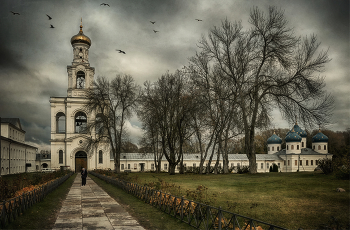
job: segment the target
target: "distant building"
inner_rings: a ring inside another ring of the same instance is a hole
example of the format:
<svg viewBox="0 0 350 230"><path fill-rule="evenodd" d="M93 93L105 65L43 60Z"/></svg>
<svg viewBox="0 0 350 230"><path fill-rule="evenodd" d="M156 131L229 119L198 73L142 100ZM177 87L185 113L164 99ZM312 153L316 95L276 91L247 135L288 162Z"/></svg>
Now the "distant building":
<svg viewBox="0 0 350 230"><path fill-rule="evenodd" d="M42 169L46 168L51 169L51 153L48 151L43 151L43 150L39 152L41 153L37 153L36 156L36 170L38 171L42 171Z"/></svg>
<svg viewBox="0 0 350 230"><path fill-rule="evenodd" d="M0 162L1 175L13 174L20 173L28 172L32 172L36 170L35 162L36 158L37 148L33 146L29 145L25 143L25 131L21 128L20 118L1 118L1 129Z"/></svg>
<svg viewBox="0 0 350 230"><path fill-rule="evenodd" d="M300 128L297 123L287 134L285 138L286 145L286 149L281 148L283 140L274 133L267 141L268 154L256 154L257 172L262 173L269 172L269 168L275 163L278 167L280 172L314 171L317 166L318 160L321 159L327 158L331 159L333 155L328 153L328 137L324 135L321 131L312 138L312 149L306 147L306 139L307 135L305 131ZM138 171L155 171L154 155L150 153L145 154L139 153L121 153L121 170ZM236 167L249 166L249 161L246 154L229 154L228 157L229 163L229 167L237 169ZM200 154L184 154L183 161L185 168L191 167L190 168L198 167L200 163ZM166 172L170 166L164 156L161 162L161 170ZM216 163L217 155L215 154L211 163L211 167ZM209 159L209 155L203 164L207 166ZM220 165L222 166L223 162L221 158ZM179 172L179 166L175 171Z"/></svg>
<svg viewBox="0 0 350 230"><path fill-rule="evenodd" d="M280 171L285 172L308 171L314 171L317 165L319 159L328 158L332 159L333 155L328 153L328 137L324 135L321 131L312 138L312 149L306 147L306 143L307 133L298 126L297 121L293 128L287 134L285 138L286 145L286 149L281 150L282 139L275 134L274 134L267 140L268 152L269 155L275 155L280 158L279 165Z"/></svg>

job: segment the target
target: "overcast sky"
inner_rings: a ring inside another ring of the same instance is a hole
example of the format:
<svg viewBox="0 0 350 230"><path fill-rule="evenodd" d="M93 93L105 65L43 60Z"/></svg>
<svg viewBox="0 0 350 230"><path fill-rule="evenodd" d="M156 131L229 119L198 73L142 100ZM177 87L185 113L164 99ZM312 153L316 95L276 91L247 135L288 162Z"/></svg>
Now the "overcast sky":
<svg viewBox="0 0 350 230"><path fill-rule="evenodd" d="M172 73L188 64L188 58L194 55L198 50L196 45L202 36L215 26L220 26L222 20L227 19L232 22L240 20L245 28L249 26L247 22L250 10L256 6L265 11L269 5L285 9L285 16L297 34L302 36L316 34L321 44L321 48L327 50L332 61L326 65L326 71L321 74L325 77L327 91L335 96L335 110L332 118L333 124L325 127L335 131L342 131L349 127L349 91L350 87L349 66L349 0L334 0L275 0L157 0L113 0L105 1L111 7L99 5L104 1L88 0L0 0L0 117L9 118L20 118L23 128L26 132L26 141L41 148L49 149L50 129L50 96L66 96L68 82L67 65L71 65L73 54L70 38L79 32L80 20L83 19L83 32L93 41L88 54L90 65L95 68L95 77L102 76L112 79L118 74L130 74L141 86L146 80L154 81L167 71ZM136 144L141 134L140 124L135 116L128 125L132 141ZM275 128L291 128L292 125L282 120L276 111L274 122ZM126 54L119 54L116 49L124 50ZM21 13L14 16L10 11ZM53 20L48 20L47 14L51 16ZM50 23L56 28L51 30ZM149 22L156 21L155 25ZM160 31L155 34L153 30ZM199 22L194 19L204 20Z"/></svg>

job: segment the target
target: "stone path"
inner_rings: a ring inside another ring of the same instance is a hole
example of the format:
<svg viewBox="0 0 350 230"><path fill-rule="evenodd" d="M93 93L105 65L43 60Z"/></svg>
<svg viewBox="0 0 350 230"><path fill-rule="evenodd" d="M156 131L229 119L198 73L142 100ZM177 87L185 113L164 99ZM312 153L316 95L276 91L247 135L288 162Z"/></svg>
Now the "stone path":
<svg viewBox="0 0 350 230"><path fill-rule="evenodd" d="M88 176L86 186L81 186L81 179L79 174L75 179L73 184L64 202L53 229L104 229L123 229L127 230L132 229L138 230L144 228L138 224L138 222L125 211L123 207L112 198L90 178Z"/></svg>

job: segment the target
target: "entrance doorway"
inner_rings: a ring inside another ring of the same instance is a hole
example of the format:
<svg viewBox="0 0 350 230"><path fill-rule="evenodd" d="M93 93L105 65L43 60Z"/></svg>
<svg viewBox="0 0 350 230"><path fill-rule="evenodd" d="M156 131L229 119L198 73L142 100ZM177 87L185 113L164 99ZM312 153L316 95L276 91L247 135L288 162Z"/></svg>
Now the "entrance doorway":
<svg viewBox="0 0 350 230"><path fill-rule="evenodd" d="M75 172L81 172L82 168L85 168L87 171L87 154L83 151L78 151L75 155Z"/></svg>
<svg viewBox="0 0 350 230"><path fill-rule="evenodd" d="M143 172L144 172L145 168L145 163L140 163L140 171Z"/></svg>

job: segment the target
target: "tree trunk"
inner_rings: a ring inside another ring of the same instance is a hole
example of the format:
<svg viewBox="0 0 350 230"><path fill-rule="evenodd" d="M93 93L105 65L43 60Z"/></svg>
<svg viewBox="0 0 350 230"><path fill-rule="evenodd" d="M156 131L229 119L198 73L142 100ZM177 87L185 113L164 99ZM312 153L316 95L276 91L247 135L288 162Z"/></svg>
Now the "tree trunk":
<svg viewBox="0 0 350 230"><path fill-rule="evenodd" d="M254 129L248 130L245 135L245 152L249 160L249 169L250 173L254 174L257 173L256 156L255 152L254 139Z"/></svg>
<svg viewBox="0 0 350 230"><path fill-rule="evenodd" d="M168 171L169 175L175 175L176 164L170 163L169 164L169 170Z"/></svg>

